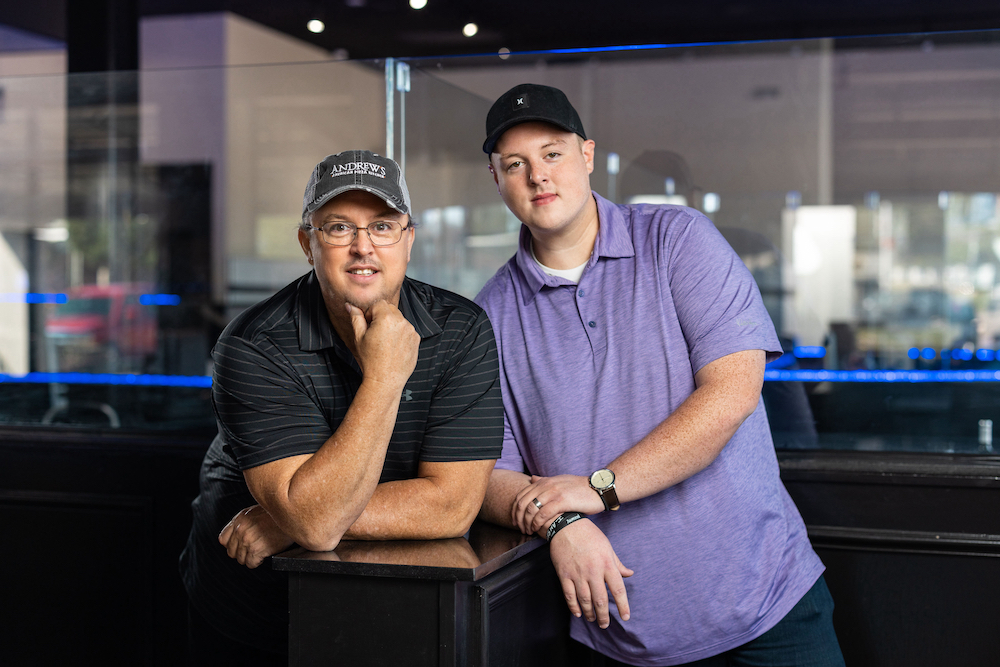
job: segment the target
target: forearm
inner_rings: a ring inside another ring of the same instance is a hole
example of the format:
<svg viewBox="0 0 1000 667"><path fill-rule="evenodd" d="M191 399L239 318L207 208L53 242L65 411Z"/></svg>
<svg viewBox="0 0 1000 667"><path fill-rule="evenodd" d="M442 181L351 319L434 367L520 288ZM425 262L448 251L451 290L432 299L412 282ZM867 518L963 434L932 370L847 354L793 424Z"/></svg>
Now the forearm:
<svg viewBox="0 0 1000 667"><path fill-rule="evenodd" d="M763 379L764 351L751 350L728 355L709 364L696 375L696 389L678 408L641 440L616 458L602 464L614 471L616 493L620 502L625 503L655 494L688 478L709 466L718 456L742 423L758 406ZM516 492L513 509L514 521L524 532L537 531L561 513L573 510L590 515L605 510L601 498L590 486L587 475L565 474L541 478L533 478L529 486Z"/></svg>
<svg viewBox="0 0 1000 667"><path fill-rule="evenodd" d="M363 381L340 426L314 455L286 459L284 464L275 466L271 464L247 471L246 477L252 493L284 532L297 543L314 550L331 549L362 513L376 489L384 462L386 450L394 427L399 401L399 392L396 388Z"/></svg>
<svg viewBox="0 0 1000 667"><path fill-rule="evenodd" d="M683 481L709 466L719 455L740 426L757 409L763 374L763 351L750 351L761 354L739 353L732 362L739 362L735 374L745 378L749 373L750 380L735 384L729 381L704 381L672 414L635 445L606 465L615 473L618 498L623 503L652 495ZM746 375L739 367L746 361ZM759 367L760 380L753 374Z"/></svg>
<svg viewBox="0 0 1000 667"><path fill-rule="evenodd" d="M418 478L387 482L378 485L364 510L344 535L342 539L370 540L442 539L462 536L468 531L479 509L478 494L471 490L468 494L439 487L432 479Z"/></svg>
<svg viewBox="0 0 1000 667"><path fill-rule="evenodd" d="M511 510L518 493L530 483L531 478L525 474L509 470L494 468L491 474L484 501L478 517L484 520L505 527L518 529L518 527L512 516Z"/></svg>

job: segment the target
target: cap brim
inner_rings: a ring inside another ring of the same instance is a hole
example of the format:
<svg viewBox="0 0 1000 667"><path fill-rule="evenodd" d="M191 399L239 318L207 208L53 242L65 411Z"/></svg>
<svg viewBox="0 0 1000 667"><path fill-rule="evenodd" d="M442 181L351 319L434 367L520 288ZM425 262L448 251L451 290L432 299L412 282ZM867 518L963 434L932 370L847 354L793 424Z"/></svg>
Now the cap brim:
<svg viewBox="0 0 1000 667"><path fill-rule="evenodd" d="M568 132L578 134L576 130L564 123L552 119L548 117L525 115L510 119L500 124L486 140L483 145L483 150L487 155L492 154L496 144L502 135L513 126L527 122L544 122L555 126Z"/></svg>
<svg viewBox="0 0 1000 667"><path fill-rule="evenodd" d="M363 185L353 184L333 189L314 201L306 208L305 213L313 213L335 197L350 191L365 191L377 197L383 201L393 209L406 215L410 214L405 205L401 206L392 201L385 193L378 190L378 189Z"/></svg>

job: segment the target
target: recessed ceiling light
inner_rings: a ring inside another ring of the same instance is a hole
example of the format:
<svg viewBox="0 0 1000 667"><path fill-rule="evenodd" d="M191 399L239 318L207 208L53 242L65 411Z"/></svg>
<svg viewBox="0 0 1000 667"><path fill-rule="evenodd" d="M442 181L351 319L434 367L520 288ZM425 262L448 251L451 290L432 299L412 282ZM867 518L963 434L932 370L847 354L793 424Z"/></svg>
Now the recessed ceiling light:
<svg viewBox="0 0 1000 667"><path fill-rule="evenodd" d="M409 0L409 4L412 9L418 10L424 8L427 4L427 0Z"/></svg>
<svg viewBox="0 0 1000 667"><path fill-rule="evenodd" d="M315 33L322 33L325 29L325 25L323 21L317 19L313 19L308 22L306 27L310 32Z"/></svg>
<svg viewBox="0 0 1000 667"><path fill-rule="evenodd" d="M463 28L463 34L467 37L471 37L475 35L478 31L478 26L474 23L471 22L466 24Z"/></svg>
<svg viewBox="0 0 1000 667"><path fill-rule="evenodd" d="M498 52L499 58L505 60L509 58L511 54L510 50L506 47L502 47Z"/></svg>

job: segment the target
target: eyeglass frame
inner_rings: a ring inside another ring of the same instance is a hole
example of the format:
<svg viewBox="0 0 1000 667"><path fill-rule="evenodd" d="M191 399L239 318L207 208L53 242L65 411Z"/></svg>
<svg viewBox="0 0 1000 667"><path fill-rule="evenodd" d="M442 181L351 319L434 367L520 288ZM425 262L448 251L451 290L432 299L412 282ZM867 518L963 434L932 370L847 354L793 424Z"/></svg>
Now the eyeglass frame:
<svg viewBox="0 0 1000 667"><path fill-rule="evenodd" d="M305 226L309 229L319 231L323 242L334 247L346 247L351 245L356 241L359 230L364 230L368 235L370 241L374 247L390 247L397 244L401 241L404 232L408 229L413 228L412 219L408 219L407 224L400 229L399 237L391 243L385 244L376 244L369 230L369 225L388 222L398 224L396 220L381 220L372 222L365 226L358 226L353 223L345 222L336 222L336 224L343 224L352 226L354 231L348 243L336 244L329 241L327 234L322 227L316 227L310 223Z"/></svg>

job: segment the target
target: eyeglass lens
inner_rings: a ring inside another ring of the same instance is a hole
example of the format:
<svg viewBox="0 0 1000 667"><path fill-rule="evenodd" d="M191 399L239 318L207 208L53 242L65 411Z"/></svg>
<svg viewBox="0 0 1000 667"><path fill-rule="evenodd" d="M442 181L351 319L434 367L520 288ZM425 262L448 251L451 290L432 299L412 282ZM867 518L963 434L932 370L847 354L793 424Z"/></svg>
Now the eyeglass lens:
<svg viewBox="0 0 1000 667"><path fill-rule="evenodd" d="M327 243L334 245L350 245L353 241L357 232L366 231L374 245L391 245L396 243L401 239L402 227L399 223L391 221L380 221L372 223L366 227L360 227L347 223L332 223L325 225L320 229Z"/></svg>

